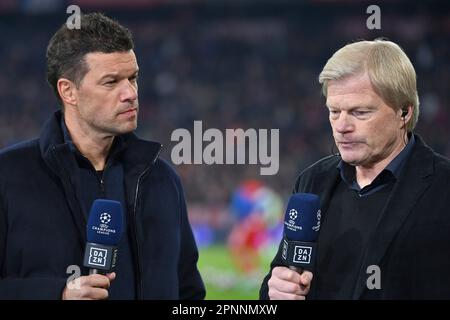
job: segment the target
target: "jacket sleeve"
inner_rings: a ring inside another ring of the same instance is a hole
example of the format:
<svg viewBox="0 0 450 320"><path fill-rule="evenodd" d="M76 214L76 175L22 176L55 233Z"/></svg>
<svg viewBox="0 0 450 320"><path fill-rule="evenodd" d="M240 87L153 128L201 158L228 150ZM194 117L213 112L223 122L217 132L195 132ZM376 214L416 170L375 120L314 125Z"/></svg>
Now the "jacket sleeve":
<svg viewBox="0 0 450 320"><path fill-rule="evenodd" d="M48 278L36 278L24 279L0 278L0 299L3 300L61 300L62 296L62 292L66 284L66 279Z"/></svg>
<svg viewBox="0 0 450 320"><path fill-rule="evenodd" d="M6 250L7 236L7 218L6 211L0 197L0 300L16 300L20 299L35 300L56 300L61 299L63 290L66 284L66 279L50 278L32 278L26 279L5 277L5 268L7 256Z"/></svg>
<svg viewBox="0 0 450 320"><path fill-rule="evenodd" d="M181 233L180 237L181 245L180 243L181 248L178 266L179 288L179 300L201 300L205 298L206 293L203 281L197 267L197 265L199 254L188 218L184 194L180 181L177 178L177 187L178 185L181 212L180 221L181 225L180 227Z"/></svg>

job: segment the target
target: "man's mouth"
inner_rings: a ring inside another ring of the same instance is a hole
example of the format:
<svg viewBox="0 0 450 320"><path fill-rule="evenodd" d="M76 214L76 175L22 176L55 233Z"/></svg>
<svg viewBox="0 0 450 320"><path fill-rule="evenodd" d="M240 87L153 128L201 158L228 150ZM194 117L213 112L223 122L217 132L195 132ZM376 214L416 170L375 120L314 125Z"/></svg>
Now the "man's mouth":
<svg viewBox="0 0 450 320"><path fill-rule="evenodd" d="M340 141L339 140L338 145L340 145L344 147L350 147L360 143L359 141Z"/></svg>
<svg viewBox="0 0 450 320"><path fill-rule="evenodd" d="M137 108L131 108L129 109L128 109L124 111L119 113L119 115L131 115L136 114L137 110Z"/></svg>

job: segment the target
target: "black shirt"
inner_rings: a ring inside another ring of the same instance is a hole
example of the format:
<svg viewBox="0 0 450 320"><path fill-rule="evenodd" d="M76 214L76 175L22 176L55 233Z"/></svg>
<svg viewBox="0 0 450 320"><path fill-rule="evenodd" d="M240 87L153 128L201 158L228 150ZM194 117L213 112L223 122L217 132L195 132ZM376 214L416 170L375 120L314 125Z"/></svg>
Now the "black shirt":
<svg viewBox="0 0 450 320"><path fill-rule="evenodd" d="M340 181L334 193L319 236L318 249L318 261L313 283L319 299L351 299L356 282L357 276L362 266L366 271L367 267L361 265L364 253L367 248L367 245L381 212L392 189L393 183L388 184L378 191L362 197L355 191L348 188L344 182Z"/></svg>

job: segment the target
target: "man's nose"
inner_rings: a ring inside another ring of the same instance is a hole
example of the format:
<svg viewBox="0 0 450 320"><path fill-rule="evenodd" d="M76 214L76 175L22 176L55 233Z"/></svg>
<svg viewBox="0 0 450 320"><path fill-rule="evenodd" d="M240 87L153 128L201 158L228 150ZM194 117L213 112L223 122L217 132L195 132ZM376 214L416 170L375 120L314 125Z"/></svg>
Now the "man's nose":
<svg viewBox="0 0 450 320"><path fill-rule="evenodd" d="M340 133L344 133L353 131L354 129L354 124L352 120L348 114L344 112L340 112L339 118L334 121L334 125L336 132Z"/></svg>
<svg viewBox="0 0 450 320"><path fill-rule="evenodd" d="M121 102L131 101L135 101L136 100L138 96L137 91L137 85L132 83L128 80L127 80L124 85L125 86L121 89L120 98Z"/></svg>

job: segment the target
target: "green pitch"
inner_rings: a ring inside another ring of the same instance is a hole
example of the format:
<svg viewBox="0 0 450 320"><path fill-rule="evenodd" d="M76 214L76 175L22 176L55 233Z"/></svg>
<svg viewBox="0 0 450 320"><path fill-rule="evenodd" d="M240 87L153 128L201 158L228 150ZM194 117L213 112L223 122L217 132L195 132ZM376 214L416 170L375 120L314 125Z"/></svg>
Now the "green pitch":
<svg viewBox="0 0 450 320"><path fill-rule="evenodd" d="M272 259L275 254L275 249L265 250L267 256L260 257L260 261L258 266L253 272L244 272L237 267L227 247L223 245L216 245L206 248L200 249L200 256L198 266L206 287L207 292L206 299L209 300L257 300L259 296L259 290L263 279L269 270L269 266Z"/></svg>

